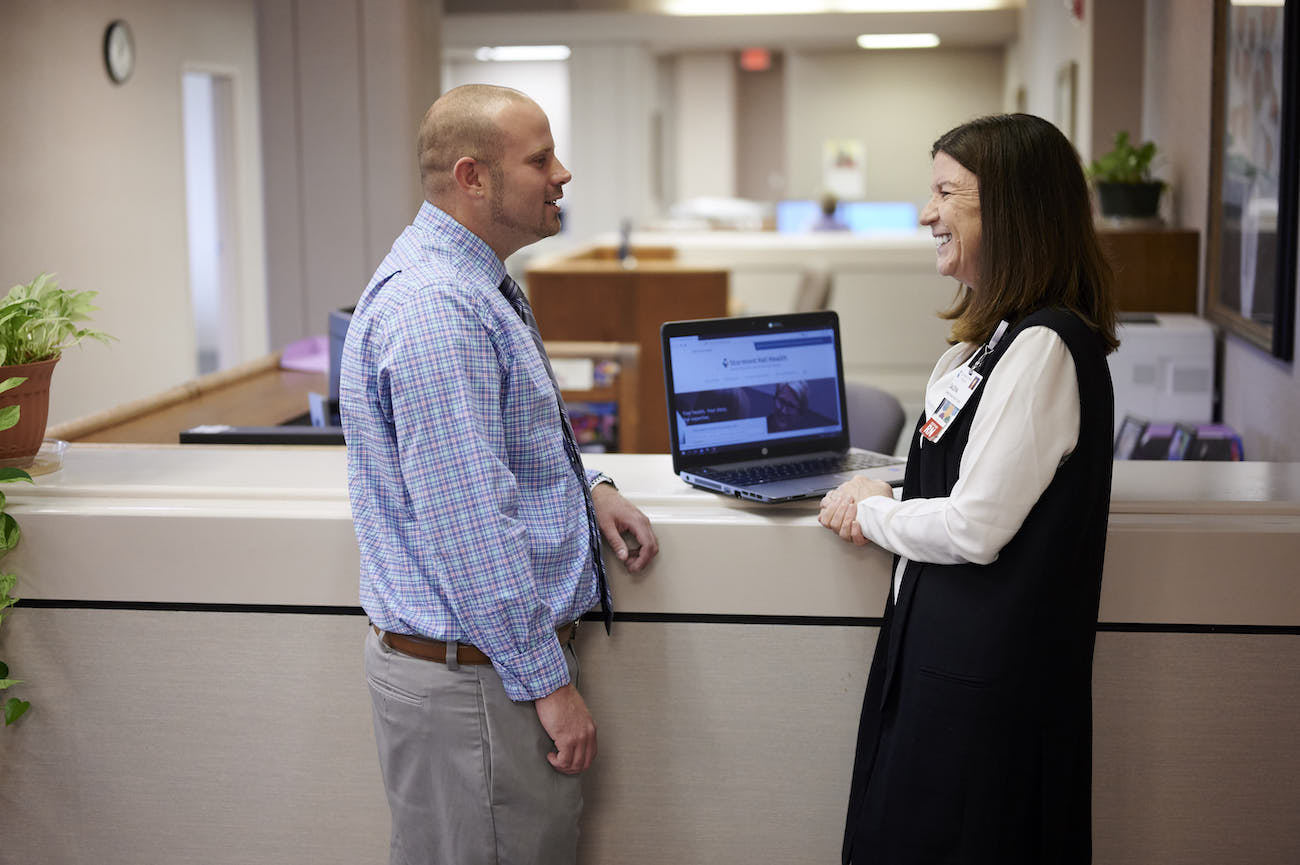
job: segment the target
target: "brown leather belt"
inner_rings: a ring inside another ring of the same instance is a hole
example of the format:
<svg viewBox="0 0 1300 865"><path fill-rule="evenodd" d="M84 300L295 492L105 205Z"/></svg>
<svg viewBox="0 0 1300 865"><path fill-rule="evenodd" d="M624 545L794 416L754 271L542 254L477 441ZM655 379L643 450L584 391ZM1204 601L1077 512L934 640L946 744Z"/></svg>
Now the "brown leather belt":
<svg viewBox="0 0 1300 865"><path fill-rule="evenodd" d="M384 631L372 625L376 633L384 644L401 653L417 658L439 663L446 663L446 643L421 636L397 634ZM456 661L460 664L489 664L490 660L482 651L471 645L463 643L456 643ZM565 645L572 640L576 632L577 622L572 622L556 629L556 633L561 645Z"/></svg>

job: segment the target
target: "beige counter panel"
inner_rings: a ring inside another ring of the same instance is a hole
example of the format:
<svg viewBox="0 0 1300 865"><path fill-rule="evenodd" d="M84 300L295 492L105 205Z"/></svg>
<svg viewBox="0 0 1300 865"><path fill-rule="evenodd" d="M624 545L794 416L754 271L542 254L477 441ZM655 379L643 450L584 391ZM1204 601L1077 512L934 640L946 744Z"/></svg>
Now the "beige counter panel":
<svg viewBox="0 0 1300 865"><path fill-rule="evenodd" d="M346 493L346 462L342 448L154 447L73 445L63 471L39 478L35 487L8 490L26 540L6 561L21 576L24 597L47 599L340 606L356 606L358 561ZM1300 466L1256 463L1129 463L1117 463L1100 619L1111 623L1300 625ZM692 489L672 475L668 457L661 455L589 456L588 464L608 471L627 495L650 515L661 541L661 555L647 572L635 577L617 565L611 568L617 609L623 612L772 616L879 617L883 612L892 558L876 547L861 549L837 541L816 523L816 502L767 507ZM166 563L184 563L185 579L169 571Z"/></svg>
<svg viewBox="0 0 1300 865"><path fill-rule="evenodd" d="M0 732L5 818L23 830L5 835L3 859L57 865L136 865L157 860L262 864L382 862L387 856L388 815L378 769L360 651L367 624L357 604L357 555L346 499L344 454L340 448L133 447L73 445L63 470L30 487L5 489L26 536L5 564L20 574L19 595L50 604L18 607L4 622L3 651L33 708L15 727ZM836 863L860 702L889 578L889 556L836 541L815 523L815 503L769 508L693 490L672 477L666 456L592 456L655 521L664 551L648 573L634 578L616 564L611 569L618 610L648 619L580 629L581 688L600 728L600 755L586 778L580 865ZM1296 561L1300 559L1300 466L1128 464L1117 465L1102 620L1146 625L1098 634L1094 680L1094 860L1108 865L1282 863L1300 849L1296 671L1300 666ZM1171 632L1179 623L1236 625L1237 633Z"/></svg>

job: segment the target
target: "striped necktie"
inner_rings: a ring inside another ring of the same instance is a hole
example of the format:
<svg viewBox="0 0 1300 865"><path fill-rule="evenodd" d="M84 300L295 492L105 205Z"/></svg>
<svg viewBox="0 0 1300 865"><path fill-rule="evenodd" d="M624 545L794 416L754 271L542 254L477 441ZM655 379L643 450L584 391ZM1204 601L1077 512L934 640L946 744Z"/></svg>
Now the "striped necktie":
<svg viewBox="0 0 1300 865"><path fill-rule="evenodd" d="M552 381L558 405L566 455L583 492L589 532L590 550L599 588L601 608L607 633L612 630L612 604L601 553L599 529L595 514L590 491L576 441L565 405L531 308L517 283L507 274L499 286L502 295L506 298L530 331L540 356Z"/></svg>

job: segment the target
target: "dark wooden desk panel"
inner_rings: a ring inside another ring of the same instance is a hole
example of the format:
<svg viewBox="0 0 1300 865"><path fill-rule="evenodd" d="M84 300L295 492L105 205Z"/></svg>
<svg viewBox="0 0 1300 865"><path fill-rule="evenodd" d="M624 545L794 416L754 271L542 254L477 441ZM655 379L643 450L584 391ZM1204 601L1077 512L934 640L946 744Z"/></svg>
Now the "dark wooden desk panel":
<svg viewBox="0 0 1300 865"><path fill-rule="evenodd" d="M1196 313L1198 297L1198 232L1191 230L1156 227L1148 228L1115 228L1099 227L1099 241L1114 270L1115 279L1114 286L1118 310L1125 312L1161 312Z"/></svg>
<svg viewBox="0 0 1300 865"><path fill-rule="evenodd" d="M677 267L670 262L656 261L628 270L617 264L586 260L562 262L527 271L528 295L544 339L635 343L640 349L637 396L639 424L623 445L627 451L639 453L666 453L669 449L668 421L663 384L660 324L672 320L726 316L728 271Z"/></svg>

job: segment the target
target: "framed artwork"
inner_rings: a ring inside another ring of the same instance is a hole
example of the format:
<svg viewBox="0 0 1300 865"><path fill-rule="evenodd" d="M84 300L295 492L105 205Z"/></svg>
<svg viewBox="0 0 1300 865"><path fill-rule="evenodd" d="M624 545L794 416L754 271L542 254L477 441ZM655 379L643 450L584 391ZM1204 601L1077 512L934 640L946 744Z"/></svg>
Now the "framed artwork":
<svg viewBox="0 0 1300 865"><path fill-rule="evenodd" d="M1077 62L1071 61L1061 65L1057 71L1054 104L1054 122L1071 143L1076 144L1077 89L1078 67Z"/></svg>
<svg viewBox="0 0 1300 865"><path fill-rule="evenodd" d="M1297 157L1297 102L1300 92L1300 0L1287 0L1279 5L1241 5L1215 0L1213 99L1211 130L1211 192L1206 267L1208 316L1225 328L1287 362L1293 358L1297 269L1297 206L1300 201L1300 161Z"/></svg>
<svg viewBox="0 0 1300 865"><path fill-rule="evenodd" d="M865 198L865 143L858 139L828 139L823 142L823 185L826 191L842 199L851 200Z"/></svg>

